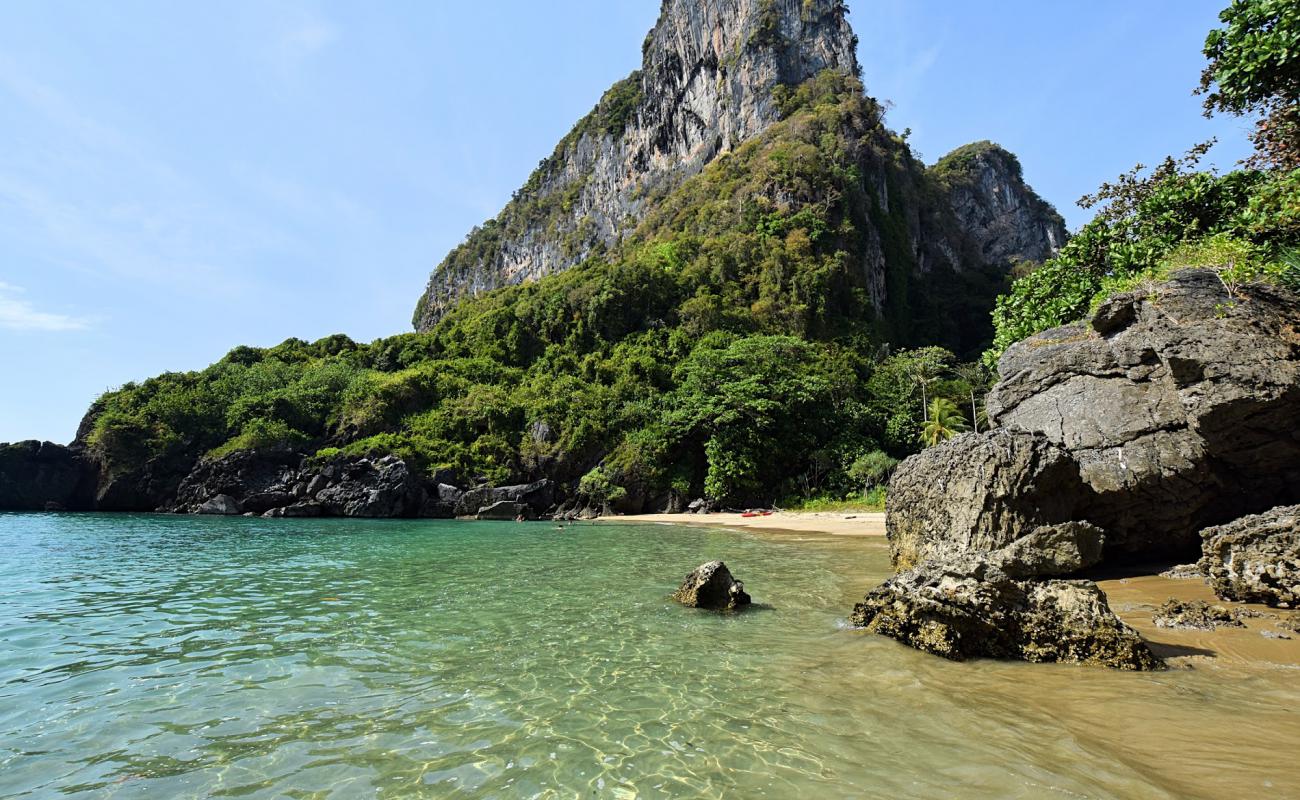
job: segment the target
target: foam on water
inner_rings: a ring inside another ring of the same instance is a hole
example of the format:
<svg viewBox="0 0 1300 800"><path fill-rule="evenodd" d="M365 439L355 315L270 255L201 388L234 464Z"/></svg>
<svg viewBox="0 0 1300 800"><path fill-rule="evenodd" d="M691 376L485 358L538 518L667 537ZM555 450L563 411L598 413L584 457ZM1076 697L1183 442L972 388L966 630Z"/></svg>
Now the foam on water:
<svg viewBox="0 0 1300 800"><path fill-rule="evenodd" d="M1065 666L945 662L845 627L844 618L854 600L889 571L880 541L762 535L655 526L487 523L266 520L94 515L0 515L0 796L189 797L766 797L1165 798L1299 795L1300 687L1294 670L1226 663L1145 676ZM722 557L765 609L735 616L678 608L667 596L691 567Z"/></svg>

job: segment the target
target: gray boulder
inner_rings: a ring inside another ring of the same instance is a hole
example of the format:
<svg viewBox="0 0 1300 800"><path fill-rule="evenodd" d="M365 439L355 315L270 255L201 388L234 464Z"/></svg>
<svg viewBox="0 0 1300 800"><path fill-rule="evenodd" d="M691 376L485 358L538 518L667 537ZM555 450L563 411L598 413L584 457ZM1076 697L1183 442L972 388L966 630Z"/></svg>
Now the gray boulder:
<svg viewBox="0 0 1300 800"><path fill-rule="evenodd" d="M1300 409L1300 297L1267 285L1247 285L1230 297L1216 274L1205 269L1177 272L1169 281L1108 299L1090 321L1049 330L1010 347L998 365L1000 379L988 401L989 417L996 425L1039 433L1068 452L1078 464L1080 475L1093 493L1080 517L1107 530L1109 552L1124 559L1185 556L1198 550L1200 529L1300 499L1300 439L1295 425Z"/></svg>
<svg viewBox="0 0 1300 800"><path fill-rule="evenodd" d="M1137 633L1113 614L1102 591L1091 581L1017 580L986 558L969 554L948 559L934 559L898 574L870 592L853 610L850 622L870 632L888 636L917 649L957 661L983 657L1038 662L1066 662L1105 666L1123 670L1156 670L1164 666Z"/></svg>
<svg viewBox="0 0 1300 800"><path fill-rule="evenodd" d="M718 610L736 610L751 604L751 598L744 590L743 583L735 579L723 561L712 561L698 567L687 576L673 597L677 601L690 607Z"/></svg>
<svg viewBox="0 0 1300 800"><path fill-rule="evenodd" d="M905 460L894 473L889 486L887 504L887 533L896 570L910 568L929 558L944 558L972 551L989 551L1001 548L1040 526L1064 523L1077 518L1091 498L1091 492L1079 476L1079 468L1066 451L1051 442L1046 435L1012 430L997 430L990 433L962 435Z"/></svg>
<svg viewBox="0 0 1300 800"><path fill-rule="evenodd" d="M511 521L523 517L527 518L531 514L529 507L521 503L509 501L500 501L479 509L474 518L480 520Z"/></svg>
<svg viewBox="0 0 1300 800"><path fill-rule="evenodd" d="M238 516L244 513L239 501L227 494L220 494L202 503L197 510L197 514L206 515Z"/></svg>
<svg viewBox="0 0 1300 800"><path fill-rule="evenodd" d="M1294 608L1300 601L1300 506L1277 507L1263 514L1248 516L1226 525L1209 528L1202 532L1203 555L1198 567L1207 576L1216 594L1222 599L1262 603L1275 607Z"/></svg>

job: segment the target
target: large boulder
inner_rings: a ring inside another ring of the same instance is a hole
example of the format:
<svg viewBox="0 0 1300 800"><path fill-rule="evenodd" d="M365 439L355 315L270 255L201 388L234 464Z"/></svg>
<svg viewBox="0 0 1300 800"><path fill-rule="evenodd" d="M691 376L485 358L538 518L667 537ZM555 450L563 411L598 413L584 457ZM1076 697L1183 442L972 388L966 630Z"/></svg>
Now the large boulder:
<svg viewBox="0 0 1300 800"><path fill-rule="evenodd" d="M898 574L872 591L852 610L851 623L873 633L888 636L920 650L958 661L982 657L1043 662L1071 662L1131 670L1154 670L1164 666L1137 633L1118 619L1108 607L1104 593L1091 581L1015 579L991 559L973 554L944 559L932 559Z"/></svg>
<svg viewBox="0 0 1300 800"><path fill-rule="evenodd" d="M455 511L456 516L469 517L477 516L479 510L502 502L519 503L525 505L535 513L540 515L550 510L555 503L555 487L552 481L543 479L533 483L500 487L478 487L464 492L456 502Z"/></svg>
<svg viewBox="0 0 1300 800"><path fill-rule="evenodd" d="M1187 270L1165 282L1106 300L1090 321L1045 331L1009 348L998 366L1001 379L988 400L989 417L996 425L1038 433L1070 453L1093 494L1081 516L1108 531L1108 558L1129 559L1187 556L1199 549L1198 530L1285 503L1300 502L1300 315L1300 297L1268 285L1247 285L1231 296L1215 273L1207 270Z"/></svg>
<svg viewBox="0 0 1300 800"><path fill-rule="evenodd" d="M76 450L49 442L26 441L12 444L0 444L0 510L44 510L48 509L85 510L93 506L97 471L95 465Z"/></svg>
<svg viewBox="0 0 1300 800"><path fill-rule="evenodd" d="M1069 454L1042 434L999 429L988 434L965 434L908 459L895 471L889 486L887 504L887 533L896 570L910 568L927 559L1002 548L1040 526L1062 523L1078 518L1091 499L1091 491L1080 478L1079 469Z"/></svg>
<svg viewBox="0 0 1300 800"><path fill-rule="evenodd" d="M679 602L690 607L718 610L734 610L748 606L751 602L751 598L744 590L743 584L734 578L723 561L718 560L706 563L695 569L686 577L681 586L672 597Z"/></svg>
<svg viewBox="0 0 1300 800"><path fill-rule="evenodd" d="M1203 556L1199 564L1200 571L1207 576L1216 594L1223 599L1267 604L1274 607L1293 608L1300 604L1300 505L1275 508L1263 514L1248 516L1225 525L1210 528L1203 531Z"/></svg>

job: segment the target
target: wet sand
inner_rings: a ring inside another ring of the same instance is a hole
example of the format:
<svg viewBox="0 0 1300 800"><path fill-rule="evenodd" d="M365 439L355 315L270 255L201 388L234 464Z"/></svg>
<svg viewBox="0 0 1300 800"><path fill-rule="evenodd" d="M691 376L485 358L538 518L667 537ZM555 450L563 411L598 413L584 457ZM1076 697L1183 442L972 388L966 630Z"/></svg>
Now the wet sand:
<svg viewBox="0 0 1300 800"><path fill-rule="evenodd" d="M1171 579L1148 573L1136 573L1126 575L1098 576L1098 584L1107 595L1111 606L1118 616L1141 633L1156 654L1167 659L1171 666L1197 667L1218 664L1243 664L1289 666L1300 666L1300 633L1285 630L1277 624L1298 613L1284 609L1274 609L1263 605L1227 602L1217 598L1210 587L1201 579ZM1171 598L1184 601L1199 600L1250 614L1241 620L1246 627L1221 627L1211 630L1159 628L1152 619L1156 609Z"/></svg>
<svg viewBox="0 0 1300 800"><path fill-rule="evenodd" d="M837 536L860 537L883 537L885 533L885 512L858 512L848 513L826 512L775 512L769 516L747 518L737 513L687 514L649 514L602 518L602 522L613 521L643 524L674 524L701 527L720 527L781 532L820 533Z"/></svg>

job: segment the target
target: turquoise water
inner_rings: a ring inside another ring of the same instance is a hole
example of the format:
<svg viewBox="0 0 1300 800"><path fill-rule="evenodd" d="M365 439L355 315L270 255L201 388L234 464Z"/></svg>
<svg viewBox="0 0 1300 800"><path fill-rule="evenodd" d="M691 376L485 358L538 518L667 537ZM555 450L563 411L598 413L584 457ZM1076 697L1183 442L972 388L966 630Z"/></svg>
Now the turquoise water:
<svg viewBox="0 0 1300 800"><path fill-rule="evenodd" d="M1140 676L1072 667L944 662L843 626L852 601L888 571L881 543L805 535L747 534L660 526L487 523L320 521L89 515L0 515L0 797L301 798L498 797L1300 797L1300 775L1293 761L1300 742L1300 674L1295 669L1224 666ZM667 597L687 570L717 556L726 560L764 609L725 617L678 607Z"/></svg>

